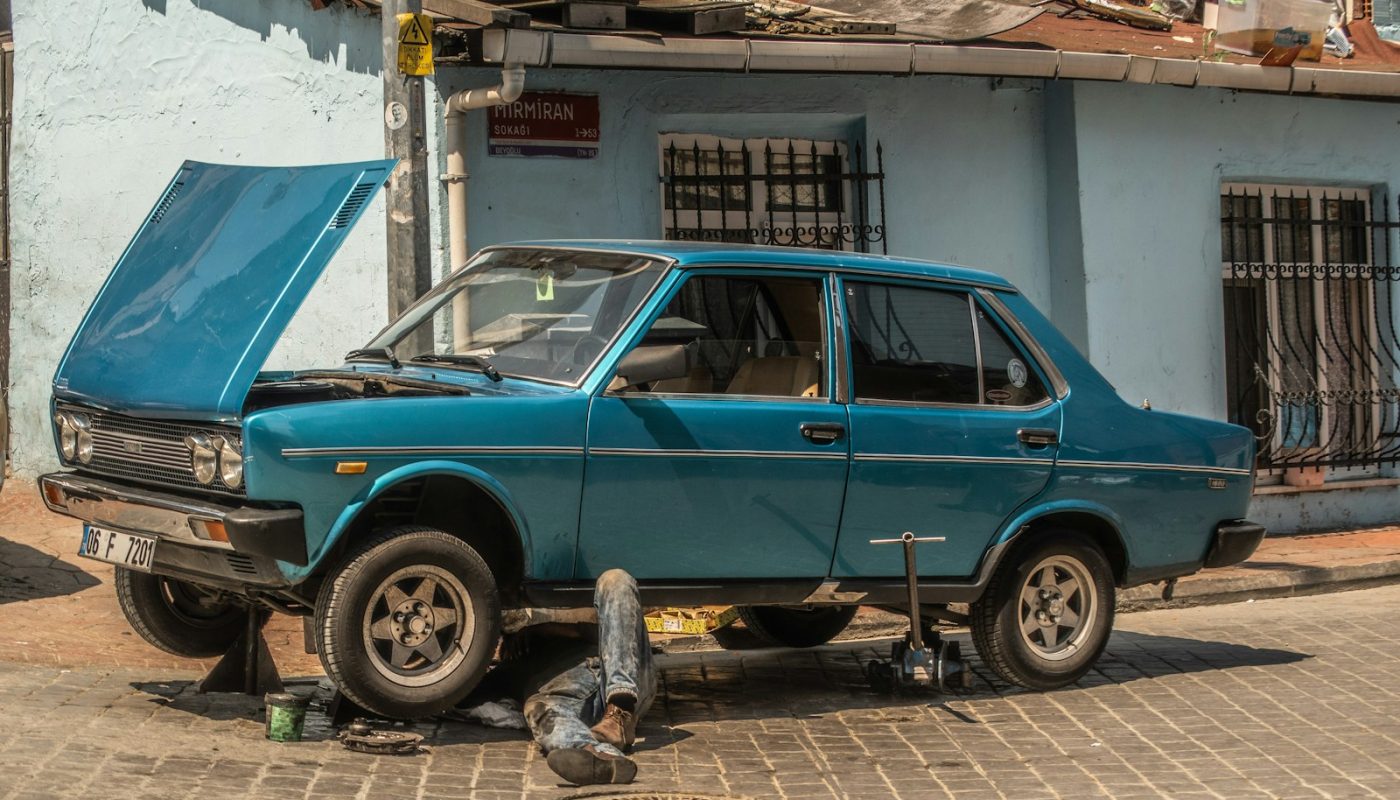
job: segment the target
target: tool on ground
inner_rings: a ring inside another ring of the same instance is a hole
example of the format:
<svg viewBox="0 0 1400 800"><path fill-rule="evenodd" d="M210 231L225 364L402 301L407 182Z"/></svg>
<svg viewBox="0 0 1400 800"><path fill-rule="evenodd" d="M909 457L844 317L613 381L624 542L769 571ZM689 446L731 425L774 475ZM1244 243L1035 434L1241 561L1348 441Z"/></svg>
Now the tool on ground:
<svg viewBox="0 0 1400 800"><path fill-rule="evenodd" d="M945 641L938 632L925 627L921 618L915 545L922 542L944 542L946 537L917 537L911 532L905 532L899 538L870 540L871 544L903 544L908 600L909 631L903 640L892 644L890 660L886 661L872 660L866 666L866 676L872 687L882 691L896 691L906 688L936 688L942 692L950 688L970 688L972 675L962 660L959 643Z"/></svg>
<svg viewBox="0 0 1400 800"><path fill-rule="evenodd" d="M421 745L424 736L404 731L376 730L365 719L357 719L340 732L338 737L345 748L353 751L372 754L389 754L398 755L415 754L425 750Z"/></svg>

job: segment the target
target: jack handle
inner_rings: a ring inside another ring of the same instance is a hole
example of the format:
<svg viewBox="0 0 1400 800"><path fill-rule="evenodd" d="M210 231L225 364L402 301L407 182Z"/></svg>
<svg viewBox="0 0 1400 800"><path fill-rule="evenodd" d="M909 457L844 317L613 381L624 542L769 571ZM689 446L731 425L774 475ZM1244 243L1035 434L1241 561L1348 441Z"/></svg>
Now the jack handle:
<svg viewBox="0 0 1400 800"><path fill-rule="evenodd" d="M885 544L902 543L903 547L909 604L909 617L911 628L911 645L916 651L924 648L919 604L915 544L921 542L945 542L947 537L916 537L912 532L906 531L899 538L870 540L870 544Z"/></svg>

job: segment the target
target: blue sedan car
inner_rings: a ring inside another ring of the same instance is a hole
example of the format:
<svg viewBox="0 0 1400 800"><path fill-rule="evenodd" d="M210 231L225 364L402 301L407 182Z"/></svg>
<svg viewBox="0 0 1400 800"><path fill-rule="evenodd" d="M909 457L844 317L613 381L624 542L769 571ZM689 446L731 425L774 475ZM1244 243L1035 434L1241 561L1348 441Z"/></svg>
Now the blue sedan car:
<svg viewBox="0 0 1400 800"><path fill-rule="evenodd" d="M392 166L388 161L283 169L185 163L132 241L77 331L54 379L54 439L66 469L40 481L48 507L85 522L80 554L116 563L116 595L133 628L155 646L183 656L215 656L233 643L248 614L273 610L311 618L323 666L350 699L386 717L416 717L452 706L479 681L496 647L505 608L588 606L593 578L614 567L633 574L651 605L739 604L749 629L771 642L808 647L836 636L859 605L907 606L901 548L871 542L911 532L920 538L918 594L925 613L969 624L982 658L1009 682L1044 690L1079 679L1104 649L1113 621L1115 589L1242 561L1265 532L1243 519L1252 496L1254 441L1243 427L1129 406L1015 287L994 274L920 261L844 253L703 243L608 241L526 243L485 249L341 364L289 373L260 371L281 332Z"/></svg>

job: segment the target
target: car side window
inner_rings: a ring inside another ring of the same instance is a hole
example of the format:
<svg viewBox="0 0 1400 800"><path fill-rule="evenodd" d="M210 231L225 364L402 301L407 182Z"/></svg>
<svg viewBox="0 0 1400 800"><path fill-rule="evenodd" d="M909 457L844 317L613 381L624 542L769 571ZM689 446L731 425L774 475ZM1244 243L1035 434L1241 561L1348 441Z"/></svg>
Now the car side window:
<svg viewBox="0 0 1400 800"><path fill-rule="evenodd" d="M894 285L846 281L845 285L854 397L858 400L974 405L1031 406L1047 395L1028 363L968 293Z"/></svg>
<svg viewBox="0 0 1400 800"><path fill-rule="evenodd" d="M982 307L976 306L977 324L981 356L984 402L995 405L1018 406L1031 406L1048 399L1048 393L1036 372L1031 368L1028 360L1011 342Z"/></svg>
<svg viewBox="0 0 1400 800"><path fill-rule="evenodd" d="M635 349L684 345L687 373L627 388L624 393L797 397L820 397L826 395L824 309L821 281L807 278L707 275L690 276Z"/></svg>

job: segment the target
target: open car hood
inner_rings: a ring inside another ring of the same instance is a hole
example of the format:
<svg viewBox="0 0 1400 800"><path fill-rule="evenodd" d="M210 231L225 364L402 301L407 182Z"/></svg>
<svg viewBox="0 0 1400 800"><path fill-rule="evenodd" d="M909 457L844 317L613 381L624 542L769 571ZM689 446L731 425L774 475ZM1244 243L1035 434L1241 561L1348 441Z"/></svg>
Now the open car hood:
<svg viewBox="0 0 1400 800"><path fill-rule="evenodd" d="M116 264L74 336L54 378L55 396L117 411L139 412L154 416L229 420L237 417L248 390L282 332L396 162L385 160L359 163L294 167L246 167L185 162Z"/></svg>

